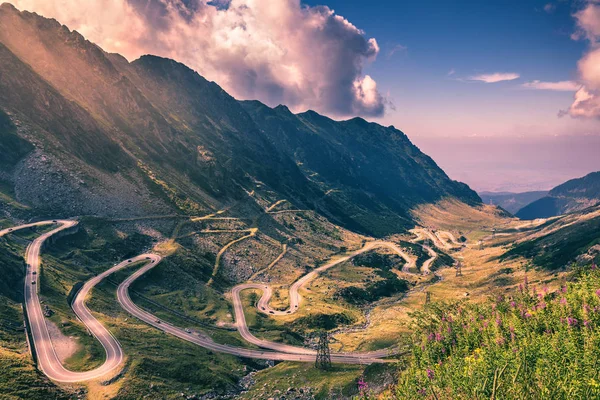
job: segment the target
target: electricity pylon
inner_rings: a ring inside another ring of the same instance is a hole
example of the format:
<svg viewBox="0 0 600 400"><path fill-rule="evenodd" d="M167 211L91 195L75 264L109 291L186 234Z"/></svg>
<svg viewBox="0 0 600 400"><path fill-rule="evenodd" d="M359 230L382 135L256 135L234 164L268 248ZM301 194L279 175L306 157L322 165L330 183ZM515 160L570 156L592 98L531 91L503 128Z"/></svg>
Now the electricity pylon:
<svg viewBox="0 0 600 400"><path fill-rule="evenodd" d="M327 370L331 368L331 358L329 344L329 337L328 333L323 331L324 332L319 332L319 338L317 352L316 360L315 364L316 368L323 370Z"/></svg>

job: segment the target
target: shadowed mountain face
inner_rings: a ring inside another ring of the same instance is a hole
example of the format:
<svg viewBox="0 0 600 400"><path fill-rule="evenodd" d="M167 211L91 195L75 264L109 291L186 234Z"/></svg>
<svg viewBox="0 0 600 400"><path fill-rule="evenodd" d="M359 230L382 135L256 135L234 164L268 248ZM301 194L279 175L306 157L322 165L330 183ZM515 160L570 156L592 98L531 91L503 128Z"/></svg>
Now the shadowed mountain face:
<svg viewBox="0 0 600 400"><path fill-rule="evenodd" d="M593 172L581 178L570 180L554 188L544 197L527 205L517 212L517 216L523 219L530 219L543 218L555 216L578 211L591 207L600 203L600 172Z"/></svg>
<svg viewBox="0 0 600 400"><path fill-rule="evenodd" d="M283 106L272 109L258 102L238 102L219 87L183 65L172 60L147 55L131 63L119 55L107 53L78 34L52 20L3 4L0 8L0 132L3 148L11 149L11 159L0 163L0 180L10 186L18 200L48 214L73 215L138 216L179 212L198 213L227 206L241 200L250 200L254 190L270 191L299 208L315 209L333 221L362 232L378 235L399 231L413 224L408 211L416 205L451 197L470 203L480 203L479 197L465 185L451 180L430 158L419 151L402 132L358 119L337 122L313 112L295 115Z"/></svg>
<svg viewBox="0 0 600 400"><path fill-rule="evenodd" d="M515 213L525 206L547 195L548 191L534 191L530 192L517 193L505 192L480 192L479 195L484 203L496 205L513 214Z"/></svg>

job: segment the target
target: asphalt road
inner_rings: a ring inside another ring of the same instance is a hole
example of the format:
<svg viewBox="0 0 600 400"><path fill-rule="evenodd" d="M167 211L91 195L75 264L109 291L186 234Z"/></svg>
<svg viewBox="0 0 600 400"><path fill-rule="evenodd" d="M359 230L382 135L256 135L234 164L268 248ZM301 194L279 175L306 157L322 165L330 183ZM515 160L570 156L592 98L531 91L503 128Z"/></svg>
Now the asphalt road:
<svg viewBox="0 0 600 400"><path fill-rule="evenodd" d="M160 256L153 254L144 254L132 260L151 258L151 262L138 269L123 282L119 286L117 290L117 299L121 306L133 316L150 325L162 331L210 350L242 357L272 360L314 362L316 353L309 351L298 353L279 351L268 351L242 348L218 343L207 337L170 324L137 306L130 298L129 289L132 283L158 264L161 260ZM364 364L390 362L390 360L383 360L369 353L358 354L332 353L331 358L333 363Z"/></svg>
<svg viewBox="0 0 600 400"><path fill-rule="evenodd" d="M52 344L38 296L38 282L40 259L40 251L44 241L53 235L65 229L75 226L78 221L66 220L58 220L56 221L46 221L14 227L0 231L0 236L21 229L33 226L47 225L57 223L59 227L43 234L34 240L28 247L26 253L27 268L25 277L24 296L28 321L30 326L32 344L36 351L38 362L38 368L52 380L65 383L85 381L99 378L116 369L123 362L123 352L118 342L99 321L95 319L85 305L85 299L90 290L107 275L108 271L86 282L73 301L73 310L79 319L104 347L106 354L105 362L97 368L89 371L77 372L67 370L60 361Z"/></svg>
<svg viewBox="0 0 600 400"><path fill-rule="evenodd" d="M51 379L55 381L69 383L98 379L107 375L117 369L124 360L123 350L117 340L91 313L85 304L85 300L94 286L113 273L139 261L146 263L120 284L117 290L117 299L123 308L137 318L162 331L210 350L242 357L287 361L314 362L316 354L315 350L260 340L249 333L238 293L243 289L253 287L241 285L234 288L234 307L236 311L236 319L240 333L248 342L274 351L241 348L216 343L208 337L167 323L135 305L131 299L128 290L131 284L161 261L161 256L154 254L144 254L125 261L92 278L83 285L73 301L72 308L77 316L90 332L104 347L106 354L105 362L99 367L89 371L81 372L69 371L61 363L55 351L48 331L38 295L38 279L40 264L40 253L43 243L51 236L61 231L77 225L77 221L67 220L54 220L34 223L0 230L0 237L15 231L29 227L56 224L58 227L39 236L28 247L26 253L27 268L25 280L24 294L28 321L30 326L32 343L37 353L39 369ZM409 263L414 261L394 244L386 242L371 242L359 250L330 262L299 279L290 289L290 297L293 301L289 313L295 312L300 301L298 289L325 270L360 254L378 247L388 247L404 257ZM361 364L382 363L394 361L381 359L394 353L387 349L372 352L358 353L332 353L331 358L333 363ZM271 289L264 285L257 285L265 290L260 302L266 307L262 311L272 314L279 313L288 313L274 310L270 313L266 308L272 293Z"/></svg>
<svg viewBox="0 0 600 400"><path fill-rule="evenodd" d="M282 352L298 354L316 354L315 350L260 339L254 336L248 328L240 295L243 290L252 289L262 290L263 294L257 303L257 309L261 312L268 315L286 315L295 313L298 309L301 299L299 289L314 279L321 273L332 267L376 248L387 248L393 251L405 259L406 263L403 269L405 272L414 267L416 260L403 251L399 246L391 242L376 241L365 244L362 248L344 256L337 258L310 272L294 282L290 288L289 295L290 306L285 311L276 310L268 305L273 294L272 288L268 285L256 283L248 283L235 286L232 290L232 297L237 329L244 340L260 347ZM387 357L396 353L395 349L383 349L375 351L360 353L336 353L345 357L370 358L378 358Z"/></svg>
<svg viewBox="0 0 600 400"><path fill-rule="evenodd" d="M272 296L272 289L266 285L250 283L238 285L232 290L234 307L241 303L239 297L239 291L246 289L263 289L263 294L257 303L258 310L263 313L270 315L285 315L295 313L298 309L300 303L301 297L298 290L314 279L321 273L334 266L344 262L366 252L370 251L376 248L387 248L393 251L405 259L406 261L403 271L414 267L416 262L415 258L410 256L394 243L379 241L373 241L365 244L362 248L344 256L332 260L318 268L315 269L302 277L292 284L289 291L289 299L290 305L287 309L282 311L273 309L269 306L269 302Z"/></svg>

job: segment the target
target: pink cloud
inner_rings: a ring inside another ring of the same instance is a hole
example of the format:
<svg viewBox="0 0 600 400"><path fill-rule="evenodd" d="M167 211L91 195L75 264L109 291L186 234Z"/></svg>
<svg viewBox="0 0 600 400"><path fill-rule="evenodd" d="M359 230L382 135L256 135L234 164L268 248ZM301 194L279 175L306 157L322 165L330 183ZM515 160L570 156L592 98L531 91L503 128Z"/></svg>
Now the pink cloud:
<svg viewBox="0 0 600 400"><path fill-rule="evenodd" d="M178 60L197 70L200 74L218 83L238 99L258 99L272 105L282 103L297 111L312 108L322 112L339 116L357 115L380 116L384 113L386 100L378 91L376 82L370 77L363 74L363 67L378 56L379 48L375 39L367 39L362 31L326 6L307 7L298 0L237 0L213 2L206 0L117 0L91 1L65 0L58 2L43 0L14 0L15 6L53 18L75 30L108 51L120 53L132 60L144 54L153 54Z"/></svg>
<svg viewBox="0 0 600 400"><path fill-rule="evenodd" d="M509 81L517 79L521 76L517 73L507 73L495 72L497 73L483 74L477 75L469 77L468 80L475 81L479 81L487 83L496 83L504 81Z"/></svg>
<svg viewBox="0 0 600 400"><path fill-rule="evenodd" d="M561 91L569 91L574 92L578 90L582 85L576 82L572 81L544 82L546 81L533 80L535 81L523 83L521 86L528 89L542 90Z"/></svg>

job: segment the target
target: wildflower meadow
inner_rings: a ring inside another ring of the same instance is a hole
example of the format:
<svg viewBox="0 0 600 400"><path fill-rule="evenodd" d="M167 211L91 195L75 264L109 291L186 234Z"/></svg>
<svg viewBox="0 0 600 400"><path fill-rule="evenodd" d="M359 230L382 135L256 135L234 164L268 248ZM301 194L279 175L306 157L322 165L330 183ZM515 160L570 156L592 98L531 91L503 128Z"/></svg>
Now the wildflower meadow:
<svg viewBox="0 0 600 400"><path fill-rule="evenodd" d="M462 302L453 304L431 303L424 310L413 314L413 352L401 374L395 392L397 399L600 399L600 270L593 266L578 269L574 282L563 285L560 289L552 291L545 287L534 287L525 280L513 294L496 296L481 304Z"/></svg>

